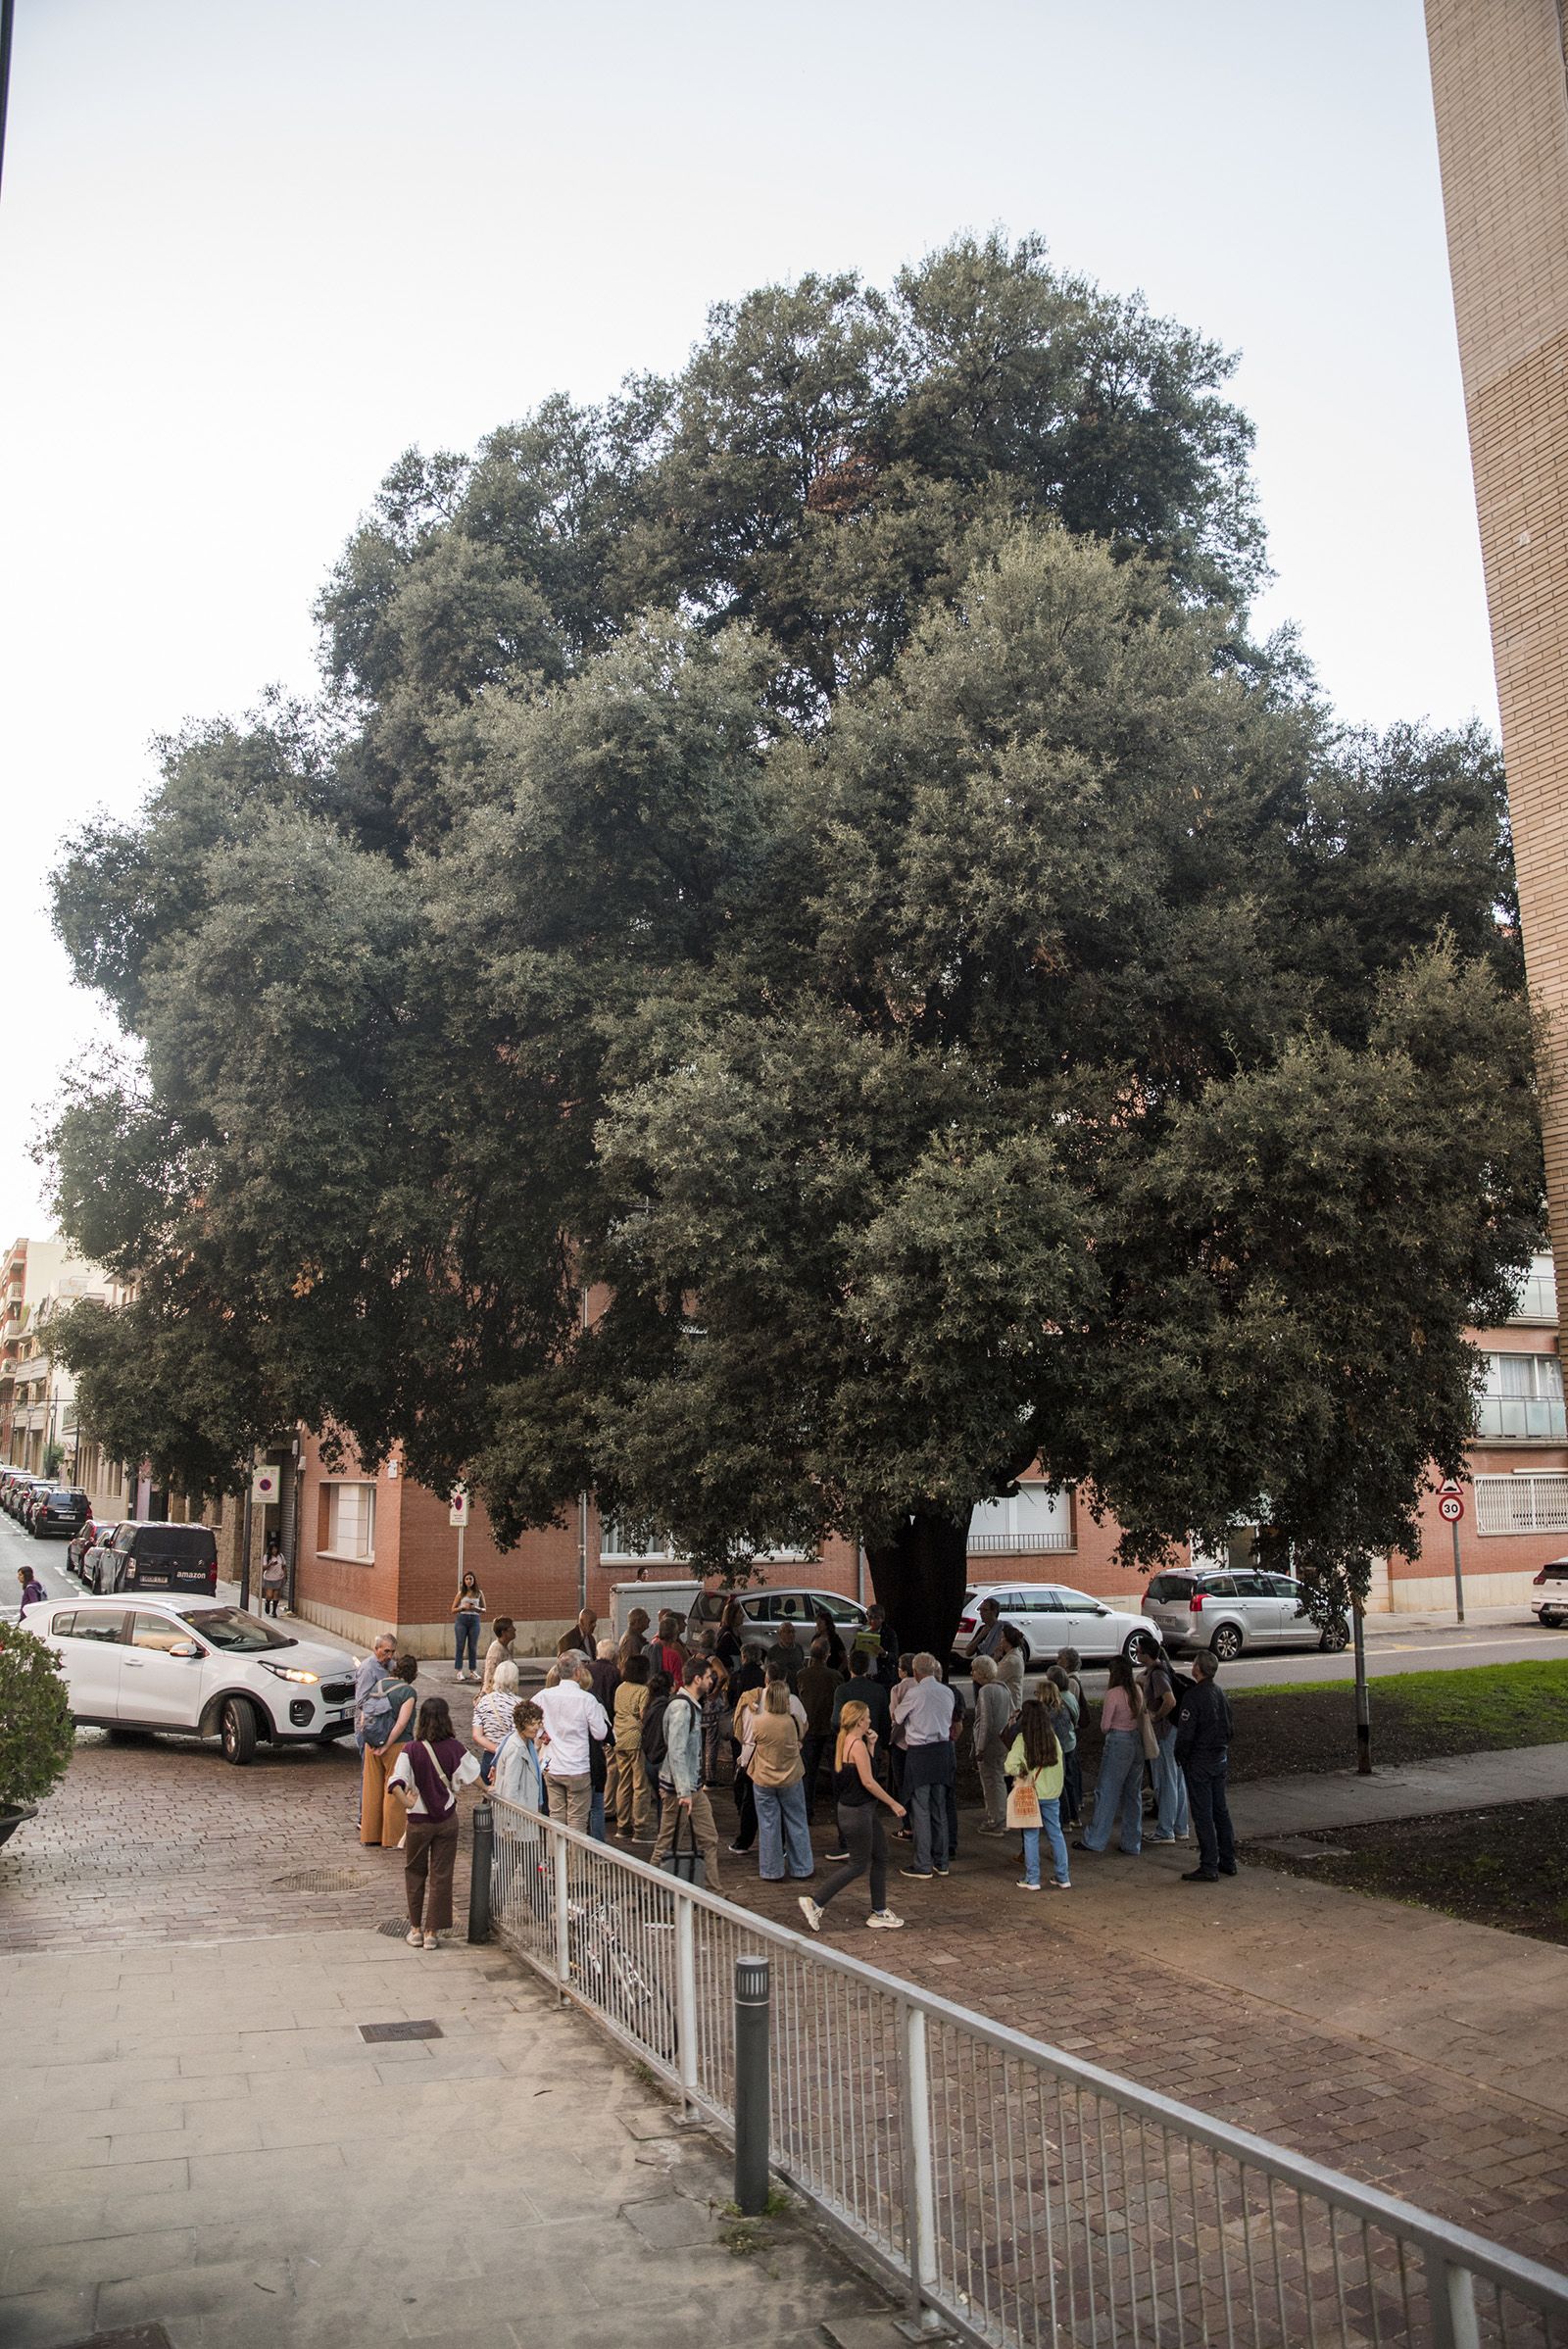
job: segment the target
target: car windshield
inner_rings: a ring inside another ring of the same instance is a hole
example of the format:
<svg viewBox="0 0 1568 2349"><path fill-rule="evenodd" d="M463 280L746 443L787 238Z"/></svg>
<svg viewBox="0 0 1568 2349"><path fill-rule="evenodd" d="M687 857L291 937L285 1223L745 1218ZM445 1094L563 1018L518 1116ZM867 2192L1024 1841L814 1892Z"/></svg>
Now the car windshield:
<svg viewBox="0 0 1568 2349"><path fill-rule="evenodd" d="M215 1647L224 1652L252 1653L287 1647L298 1643L295 1639L275 1633L267 1622L233 1606L181 1611L181 1619Z"/></svg>

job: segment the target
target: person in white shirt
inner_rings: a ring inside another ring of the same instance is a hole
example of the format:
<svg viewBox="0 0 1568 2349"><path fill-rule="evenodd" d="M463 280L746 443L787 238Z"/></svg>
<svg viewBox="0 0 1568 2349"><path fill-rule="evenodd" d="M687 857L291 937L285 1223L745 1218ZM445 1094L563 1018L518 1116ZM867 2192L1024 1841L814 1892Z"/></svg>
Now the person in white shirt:
<svg viewBox="0 0 1568 2349"><path fill-rule="evenodd" d="M903 1784L914 1840L913 1865L903 1868L904 1875L922 1879L949 1874L947 1789L955 1776L955 1759L951 1734L956 1700L953 1689L942 1683L937 1658L926 1650L913 1656L913 1680L900 1684L893 1696L893 1714L904 1731L906 1758Z"/></svg>
<svg viewBox="0 0 1568 2349"><path fill-rule="evenodd" d="M545 1759L545 1782L550 1817L584 1835L589 1833L592 1795L589 1737L602 1739L610 1737L610 1723L600 1702L571 1671L553 1671L538 1698L548 1741Z"/></svg>

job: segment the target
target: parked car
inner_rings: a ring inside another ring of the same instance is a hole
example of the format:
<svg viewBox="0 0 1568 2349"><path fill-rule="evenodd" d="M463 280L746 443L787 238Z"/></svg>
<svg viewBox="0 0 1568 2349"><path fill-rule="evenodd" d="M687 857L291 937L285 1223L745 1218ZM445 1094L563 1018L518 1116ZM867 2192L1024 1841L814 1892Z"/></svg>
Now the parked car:
<svg viewBox="0 0 1568 2349"><path fill-rule="evenodd" d="M1119 1654L1136 1661L1154 1638L1154 1625L1142 1616L1115 1609L1073 1588L1056 1584L1008 1584L976 1587L966 1591L963 1611L954 1642L954 1660L961 1663L963 1649L979 1626L979 1607L988 1598L997 1601L1002 1620L1013 1626L1023 1638L1025 1666L1048 1663L1063 1645L1075 1648L1086 1661L1106 1661Z"/></svg>
<svg viewBox="0 0 1568 2349"><path fill-rule="evenodd" d="M105 1560L112 1555L115 1540L121 1528L118 1523L109 1523L98 1529L98 1538L82 1554L79 1577L86 1588L94 1591L101 1591L104 1586L101 1580Z"/></svg>
<svg viewBox="0 0 1568 2349"><path fill-rule="evenodd" d="M817 1606L826 1609L840 1629L857 1630L865 1622L865 1608L840 1592L805 1587L754 1584L741 1587L736 1593L748 1622L768 1633L787 1619L803 1627L810 1624ZM617 1583L612 1587L612 1620L615 1638L623 1637L630 1612L642 1607L656 1626L661 1611L672 1611L683 1626L701 1586L694 1577L657 1581Z"/></svg>
<svg viewBox="0 0 1568 2349"><path fill-rule="evenodd" d="M160 1590L216 1592L218 1574L217 1542L213 1529L197 1523L127 1521L119 1526L112 1548L100 1560L95 1588L102 1592Z"/></svg>
<svg viewBox="0 0 1568 2349"><path fill-rule="evenodd" d="M90 1519L90 1499L84 1489L47 1486L34 1495L27 1516L28 1529L38 1540L63 1535L70 1541Z"/></svg>
<svg viewBox="0 0 1568 2349"><path fill-rule="evenodd" d="M1232 1660L1248 1648L1301 1646L1338 1653L1349 1641L1349 1626L1342 1616L1326 1627L1311 1617L1307 1586L1287 1575L1251 1570L1182 1569L1155 1575L1146 1593L1146 1610L1172 1650L1196 1650L1206 1647L1220 1660Z"/></svg>
<svg viewBox="0 0 1568 2349"><path fill-rule="evenodd" d="M1534 1578L1533 1611L1544 1628L1555 1628L1568 1620L1568 1557L1546 1563Z"/></svg>
<svg viewBox="0 0 1568 2349"><path fill-rule="evenodd" d="M68 1571L81 1580L86 1553L100 1539L100 1530L91 1513L69 1541L66 1556L66 1566Z"/></svg>
<svg viewBox="0 0 1568 2349"><path fill-rule="evenodd" d="M27 1472L20 1472L10 1478L0 1497L0 1501L14 1518L22 1520L25 1506L35 1492L47 1482Z"/></svg>
<svg viewBox="0 0 1568 2349"><path fill-rule="evenodd" d="M258 1741L329 1743L352 1734L355 1659L345 1650L280 1634L271 1623L227 1605L153 1597L128 1604L73 1599L29 1610L27 1628L48 1640L58 1653L74 1721L121 1731L166 1731L220 1738L225 1758L238 1765L251 1761Z"/></svg>

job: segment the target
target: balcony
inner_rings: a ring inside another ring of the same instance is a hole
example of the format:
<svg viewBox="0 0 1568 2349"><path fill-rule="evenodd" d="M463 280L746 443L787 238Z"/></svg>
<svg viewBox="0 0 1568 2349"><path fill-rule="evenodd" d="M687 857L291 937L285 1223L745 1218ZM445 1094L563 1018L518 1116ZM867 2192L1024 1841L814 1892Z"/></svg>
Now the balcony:
<svg viewBox="0 0 1568 2349"><path fill-rule="evenodd" d="M1550 1395L1532 1397L1487 1394L1480 1399L1475 1434L1479 1441L1568 1441L1568 1424L1563 1397Z"/></svg>
<svg viewBox="0 0 1568 2349"><path fill-rule="evenodd" d="M973 1556L1004 1554L1014 1555L1071 1551L1075 1545L1070 1528L1013 1534L970 1531L966 1542L966 1555Z"/></svg>
<svg viewBox="0 0 1568 2349"><path fill-rule="evenodd" d="M1557 1325L1558 1313L1555 1275L1548 1260L1544 1264L1537 1258L1535 1267L1522 1283L1509 1321L1516 1323Z"/></svg>

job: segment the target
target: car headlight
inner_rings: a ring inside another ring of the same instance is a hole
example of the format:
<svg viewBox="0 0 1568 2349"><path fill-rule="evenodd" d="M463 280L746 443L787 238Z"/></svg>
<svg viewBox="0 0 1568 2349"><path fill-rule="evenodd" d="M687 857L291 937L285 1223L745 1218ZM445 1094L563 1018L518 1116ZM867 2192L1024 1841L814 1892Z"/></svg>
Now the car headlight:
<svg viewBox="0 0 1568 2349"><path fill-rule="evenodd" d="M314 1672L264 1661L264 1667L279 1679L293 1684L315 1686L318 1683L319 1676Z"/></svg>

